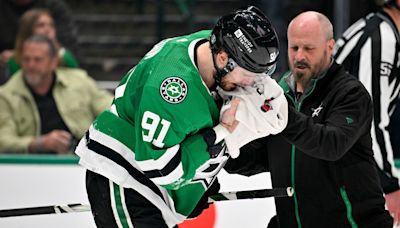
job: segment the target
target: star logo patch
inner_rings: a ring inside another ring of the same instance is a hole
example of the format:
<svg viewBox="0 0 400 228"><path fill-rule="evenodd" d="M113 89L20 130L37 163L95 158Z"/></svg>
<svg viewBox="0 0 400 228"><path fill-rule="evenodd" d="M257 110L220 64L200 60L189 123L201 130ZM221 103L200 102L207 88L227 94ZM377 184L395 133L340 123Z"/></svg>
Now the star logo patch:
<svg viewBox="0 0 400 228"><path fill-rule="evenodd" d="M164 100L172 104L177 104L183 101L185 98L187 94L187 85L185 81L178 77L169 77L163 81L160 87L160 93Z"/></svg>
<svg viewBox="0 0 400 228"><path fill-rule="evenodd" d="M322 102L319 106L320 107L315 108L311 108L312 112L313 110L312 117L318 117L320 112L321 112L323 108L322 104L323 106Z"/></svg>

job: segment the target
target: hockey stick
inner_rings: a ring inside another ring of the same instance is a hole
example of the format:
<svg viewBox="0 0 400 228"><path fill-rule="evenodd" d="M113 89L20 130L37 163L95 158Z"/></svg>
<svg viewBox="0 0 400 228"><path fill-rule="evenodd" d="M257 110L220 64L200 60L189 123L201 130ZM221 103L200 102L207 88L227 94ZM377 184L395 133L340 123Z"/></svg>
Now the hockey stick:
<svg viewBox="0 0 400 228"><path fill-rule="evenodd" d="M67 205L58 205L46 206L36 207L20 208L12 209L0 210L0 218L9 217L21 216L32 215L55 214L67 213L78 212L84 212L89 211L91 210L89 205L79 204L69 204Z"/></svg>
<svg viewBox="0 0 400 228"><path fill-rule="evenodd" d="M23 216L32 215L53 214L57 214L77 212L85 212L90 211L90 205L80 204L70 204L66 205L57 205L37 207L20 208L0 210L0 218L8 217ZM282 188L266 189L245 191L229 192L223 192L209 197L208 202L213 203L219 201L237 200L244 199L250 199L270 197L291 197L293 194L293 189L290 187L286 188Z"/></svg>
<svg viewBox="0 0 400 228"><path fill-rule="evenodd" d="M219 201L233 200L248 199L262 198L271 197L289 197L293 196L294 192L291 186L286 188L278 188L268 189L252 190L246 191L226 192L222 192L215 195L210 196L207 203L211 203Z"/></svg>

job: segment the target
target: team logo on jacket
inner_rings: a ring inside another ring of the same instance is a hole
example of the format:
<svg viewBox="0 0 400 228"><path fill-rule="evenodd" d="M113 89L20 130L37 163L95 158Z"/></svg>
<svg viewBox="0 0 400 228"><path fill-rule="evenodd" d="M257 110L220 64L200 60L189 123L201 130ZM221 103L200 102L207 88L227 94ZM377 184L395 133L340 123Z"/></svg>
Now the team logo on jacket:
<svg viewBox="0 0 400 228"><path fill-rule="evenodd" d="M163 81L160 87L160 93L164 100L168 102L173 104L177 104L183 101L185 98L187 94L187 85L185 81L178 77L169 77Z"/></svg>
<svg viewBox="0 0 400 228"><path fill-rule="evenodd" d="M318 106L320 107L315 108L311 108L311 111L313 111L312 116L313 117L318 117L323 108L323 103L322 103Z"/></svg>

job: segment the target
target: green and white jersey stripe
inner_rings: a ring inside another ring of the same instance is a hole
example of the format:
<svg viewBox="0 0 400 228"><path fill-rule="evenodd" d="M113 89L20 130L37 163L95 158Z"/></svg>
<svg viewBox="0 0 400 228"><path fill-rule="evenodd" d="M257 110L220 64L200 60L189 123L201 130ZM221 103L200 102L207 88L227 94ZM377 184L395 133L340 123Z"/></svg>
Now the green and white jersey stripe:
<svg viewBox="0 0 400 228"><path fill-rule="evenodd" d="M119 186L111 181L109 181L110 189L110 193L111 205L118 228L134 228L125 202L124 189Z"/></svg>

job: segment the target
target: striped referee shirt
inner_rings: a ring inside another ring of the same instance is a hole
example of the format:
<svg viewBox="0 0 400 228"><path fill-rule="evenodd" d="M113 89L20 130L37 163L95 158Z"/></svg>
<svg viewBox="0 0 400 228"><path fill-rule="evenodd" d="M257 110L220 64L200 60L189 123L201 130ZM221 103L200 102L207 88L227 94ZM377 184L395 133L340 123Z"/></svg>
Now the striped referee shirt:
<svg viewBox="0 0 400 228"><path fill-rule="evenodd" d="M394 144L392 144L388 130L388 126L391 124L390 119L393 114L399 94L400 72L399 68L400 42L399 33L394 22L388 14L382 11L376 13L372 13L356 22L344 32L343 36L337 41L334 52L334 56L337 62L341 64L353 75L359 78L371 95L374 105L374 116L373 125L371 132L373 143L373 149L376 162L380 170L380 175L383 189L386 194L400 189L399 179L400 175L394 164L393 152Z"/></svg>

